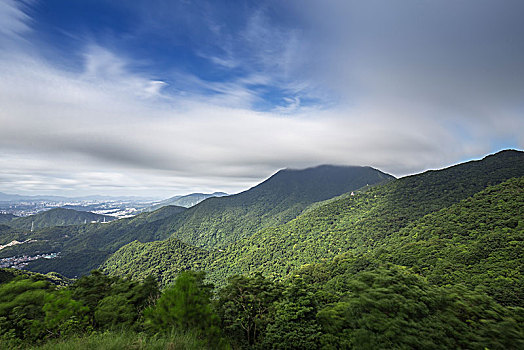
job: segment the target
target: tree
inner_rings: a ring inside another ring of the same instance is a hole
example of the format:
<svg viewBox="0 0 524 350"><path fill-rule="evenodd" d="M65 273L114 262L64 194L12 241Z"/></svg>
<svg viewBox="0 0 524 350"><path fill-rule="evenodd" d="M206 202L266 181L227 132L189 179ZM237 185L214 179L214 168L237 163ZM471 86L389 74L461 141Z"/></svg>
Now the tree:
<svg viewBox="0 0 524 350"><path fill-rule="evenodd" d="M126 297L120 294L110 295L100 301L94 313L95 320L99 327L107 329L124 328L128 328L132 326L137 317L137 313L136 310Z"/></svg>
<svg viewBox="0 0 524 350"><path fill-rule="evenodd" d="M293 277L288 284L283 294L284 298L275 305L275 320L267 328L267 332L263 346L264 349L314 349L319 348L319 344L321 332L320 326L317 322L316 315L318 307L316 297L314 293L301 277Z"/></svg>
<svg viewBox="0 0 524 350"><path fill-rule="evenodd" d="M264 336L267 324L272 321L273 313L273 304L281 294L281 289L279 285L259 274L252 277L238 276L238 275L230 277L226 286L219 291L218 308L219 313L225 331L228 336L234 339L238 346L250 347L261 340Z"/></svg>
<svg viewBox="0 0 524 350"><path fill-rule="evenodd" d="M41 329L38 325L44 319L44 313L42 309L46 293L52 290L53 286L49 283L45 281L21 277L16 277L12 281L0 285L0 338L14 338L31 340L35 340L41 337Z"/></svg>
<svg viewBox="0 0 524 350"><path fill-rule="evenodd" d="M90 275L81 277L70 287L72 291L72 296L77 300L82 300L89 309L93 313L100 301L111 293L112 285L114 278L104 275L100 270L93 270Z"/></svg>
<svg viewBox="0 0 524 350"><path fill-rule="evenodd" d="M220 344L221 340L219 324L220 324L219 318L212 305L211 300L213 286L204 282L205 272L186 271L179 274L173 285L165 290L157 301L156 305L148 308L144 311L147 326L154 331L158 333L166 332L171 330L188 331L193 331L205 335L208 340L215 344Z"/></svg>
<svg viewBox="0 0 524 350"><path fill-rule="evenodd" d="M42 325L45 331L47 337L58 337L71 335L86 331L90 328L88 314L89 308L79 301L73 299L71 291L66 289L48 293L44 297L44 305L42 309L45 315Z"/></svg>

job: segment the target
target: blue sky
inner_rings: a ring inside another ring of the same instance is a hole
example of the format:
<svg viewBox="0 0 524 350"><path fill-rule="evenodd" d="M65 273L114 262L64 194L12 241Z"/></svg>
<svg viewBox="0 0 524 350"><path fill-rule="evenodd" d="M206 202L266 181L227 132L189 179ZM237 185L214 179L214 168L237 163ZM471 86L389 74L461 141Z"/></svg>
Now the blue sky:
<svg viewBox="0 0 524 350"><path fill-rule="evenodd" d="M85 70L85 52L90 48L99 51L107 50L113 55L126 59L126 68L129 73L145 74L151 79L157 79L164 83L162 90L167 94L223 95L228 87L221 84L230 84L249 93L251 109L265 111L293 106L299 98L300 105L323 104L334 97L325 92L313 92L316 88L305 74L299 73L301 45L307 45L304 31L308 30L286 7L276 1L266 4L255 1L222 2L218 1L203 2L179 1L47 1L34 3L26 9L32 20L29 25L34 30L27 37L42 48L42 52L48 60L77 71Z"/></svg>
<svg viewBox="0 0 524 350"><path fill-rule="evenodd" d="M523 1L514 0L422 1L418 0L316 1L106 1L0 0L0 191L11 193L75 195L99 194L168 196L198 191L239 191L254 185L281 168L334 164L369 165L400 176L480 157L503 148L524 148L524 46Z"/></svg>

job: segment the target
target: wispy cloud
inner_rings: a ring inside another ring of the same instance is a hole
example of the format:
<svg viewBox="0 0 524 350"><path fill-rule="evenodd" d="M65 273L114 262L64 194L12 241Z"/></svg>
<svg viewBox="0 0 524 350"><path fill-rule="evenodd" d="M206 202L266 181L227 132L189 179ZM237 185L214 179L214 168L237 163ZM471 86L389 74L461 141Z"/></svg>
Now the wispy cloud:
<svg viewBox="0 0 524 350"><path fill-rule="evenodd" d="M134 93L137 97L148 98L157 97L161 96L161 90L167 84L163 81L150 79L143 76L137 73L131 74L128 66L129 64L127 60L104 48L98 45L91 44L87 46L85 54L84 71L78 78L80 81L84 81L91 84L106 87L114 91L119 90L128 93Z"/></svg>
<svg viewBox="0 0 524 350"><path fill-rule="evenodd" d="M5 0L0 3L0 33L4 39L7 38L19 37L22 34L30 30L30 17L24 12L22 7L25 5L23 1L9 0Z"/></svg>
<svg viewBox="0 0 524 350"><path fill-rule="evenodd" d="M0 53L0 191L15 192L27 191L74 193L159 194L222 190L234 192L253 185L282 167L303 167L325 163L370 165L400 175L437 167L489 152L502 139L524 147L524 124L522 99L524 87L521 64L524 52L513 41L495 45L506 34L516 38L518 30L510 33L510 23L518 29L523 29L510 14L508 22L482 32L486 39L480 39L471 52L453 48L460 43L452 38L454 31L442 33L439 22L429 10L420 10L428 26L420 28L399 9L392 8L378 15L360 2L329 2L329 6L311 2L287 8L328 39L322 39L294 25L280 25L262 6L238 26L242 29L234 35L208 20L213 43L222 50L199 49L197 56L210 62L218 78L173 66L161 72L145 65L131 52L104 45L92 38L81 44L79 68L74 70L44 58L39 47L25 40L32 20L24 11L24 3L4 1L0 10L0 19L11 13L8 22L0 21L0 43L10 41L10 49ZM475 11L476 18L467 29L473 33L490 14ZM498 54L482 48L484 42L494 43ZM430 52L426 54L425 38L431 38ZM460 32L459 17L451 23ZM436 12L441 20L448 18Z"/></svg>

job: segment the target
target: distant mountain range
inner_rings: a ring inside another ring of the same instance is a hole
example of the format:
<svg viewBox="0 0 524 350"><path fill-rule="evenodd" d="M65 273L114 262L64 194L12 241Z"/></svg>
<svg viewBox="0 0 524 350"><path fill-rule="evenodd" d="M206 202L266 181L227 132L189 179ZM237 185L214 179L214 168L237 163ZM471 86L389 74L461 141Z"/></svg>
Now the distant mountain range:
<svg viewBox="0 0 524 350"><path fill-rule="evenodd" d="M210 194L198 193L191 193L193 194L175 196L162 201L154 205L147 209L147 211L153 211L165 206L171 205L184 207L189 208L199 203L208 198L215 197L221 197L228 196L228 194L223 192L215 192Z"/></svg>
<svg viewBox="0 0 524 350"><path fill-rule="evenodd" d="M57 196L44 196L38 195L32 196L13 194L8 194L1 192L0 193L0 202L4 202L25 201L39 201L43 200L56 201L63 201L71 199L69 198Z"/></svg>
<svg viewBox="0 0 524 350"><path fill-rule="evenodd" d="M94 195L78 197L71 197L48 195L31 195L9 194L0 192L0 202L7 202L30 201L46 201L57 202L80 201L111 201L115 200L134 201L152 201L157 200L157 198L149 197L127 196L123 196L119 197L115 196L110 196Z"/></svg>

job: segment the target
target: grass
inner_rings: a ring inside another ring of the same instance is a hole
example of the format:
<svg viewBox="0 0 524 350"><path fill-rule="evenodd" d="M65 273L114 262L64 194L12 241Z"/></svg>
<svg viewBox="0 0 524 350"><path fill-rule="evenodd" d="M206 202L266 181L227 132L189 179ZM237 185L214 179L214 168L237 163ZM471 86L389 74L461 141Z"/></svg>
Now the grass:
<svg viewBox="0 0 524 350"><path fill-rule="evenodd" d="M141 333L127 332L113 332L97 333L86 336L71 337L66 339L51 340L41 346L25 347L20 347L20 349L49 350L88 350L92 349L123 350L127 349L132 350L166 349L171 350L191 350L196 349L200 350L209 348L205 343L194 334L190 333L183 333L175 332L168 335L158 336L151 336ZM0 344L0 349L5 348Z"/></svg>

